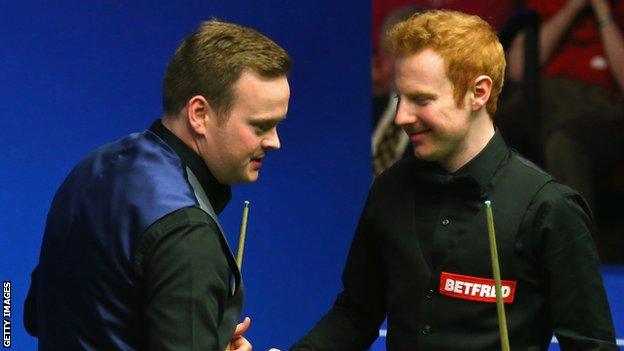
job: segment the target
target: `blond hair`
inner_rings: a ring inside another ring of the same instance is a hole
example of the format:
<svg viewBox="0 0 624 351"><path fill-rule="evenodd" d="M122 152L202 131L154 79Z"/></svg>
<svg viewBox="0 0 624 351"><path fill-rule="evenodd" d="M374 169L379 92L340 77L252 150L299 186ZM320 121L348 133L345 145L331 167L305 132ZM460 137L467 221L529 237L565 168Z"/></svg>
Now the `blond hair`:
<svg viewBox="0 0 624 351"><path fill-rule="evenodd" d="M413 15L408 19L399 23L390 29L387 36L387 43L393 54L400 56L412 55L428 48L438 53L444 60L446 75L453 85L455 102L459 108L463 105L463 98L477 77L481 75L486 75L490 77L493 83L490 97L486 105L487 112L493 117L496 110L498 97L503 85L506 62L504 52L496 34L488 23L477 16L469 15L460 12L439 10L433 10Z"/></svg>
<svg viewBox="0 0 624 351"><path fill-rule="evenodd" d="M177 115L185 106L189 99L196 95L203 95L219 115L227 114L234 103L233 86L244 70L249 69L266 78L273 78L288 75L291 65L291 59L285 50L270 39L255 30L236 24L213 20L202 22L197 30L185 38L177 49L166 70L163 87L163 108L166 115Z"/></svg>

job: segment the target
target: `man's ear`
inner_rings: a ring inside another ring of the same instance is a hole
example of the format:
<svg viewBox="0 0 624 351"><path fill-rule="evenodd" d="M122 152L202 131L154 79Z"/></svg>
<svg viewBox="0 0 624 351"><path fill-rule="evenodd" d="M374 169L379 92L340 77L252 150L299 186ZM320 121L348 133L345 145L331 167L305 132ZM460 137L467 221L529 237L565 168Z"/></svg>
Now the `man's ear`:
<svg viewBox="0 0 624 351"><path fill-rule="evenodd" d="M481 75L475 79L473 88L473 92L471 98L471 107L473 111L478 110L485 106L490 97L492 86L492 80L489 76Z"/></svg>
<svg viewBox="0 0 624 351"><path fill-rule="evenodd" d="M193 96L187 103L186 110L187 118L192 129L196 134L205 135L208 129L213 127L210 125L216 121L216 114L206 99L200 95Z"/></svg>

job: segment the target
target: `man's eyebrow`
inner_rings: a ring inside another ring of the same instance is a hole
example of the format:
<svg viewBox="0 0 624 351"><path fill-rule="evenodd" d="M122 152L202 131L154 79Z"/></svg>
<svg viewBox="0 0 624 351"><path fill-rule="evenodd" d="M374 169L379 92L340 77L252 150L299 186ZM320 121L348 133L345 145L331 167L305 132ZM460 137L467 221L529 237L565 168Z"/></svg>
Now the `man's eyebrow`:
<svg viewBox="0 0 624 351"><path fill-rule="evenodd" d="M406 97L411 100L426 100L430 99L433 100L438 98L438 95L434 93L417 91L417 92L406 94Z"/></svg>
<svg viewBox="0 0 624 351"><path fill-rule="evenodd" d="M264 116L256 118L253 122L259 124L278 124L282 122L286 119L286 115L282 116Z"/></svg>

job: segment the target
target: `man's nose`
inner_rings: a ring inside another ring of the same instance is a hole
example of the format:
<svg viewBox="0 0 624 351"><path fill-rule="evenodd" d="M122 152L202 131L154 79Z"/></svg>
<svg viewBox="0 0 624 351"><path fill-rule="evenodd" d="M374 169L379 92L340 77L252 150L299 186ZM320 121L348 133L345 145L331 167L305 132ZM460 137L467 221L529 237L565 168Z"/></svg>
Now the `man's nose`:
<svg viewBox="0 0 624 351"><path fill-rule="evenodd" d="M277 129L273 129L272 132L263 139L262 146L265 149L271 149L278 150L281 146L281 145L277 131Z"/></svg>
<svg viewBox="0 0 624 351"><path fill-rule="evenodd" d="M416 122L416 118L414 113L401 101L398 102L395 114L394 123L399 126L403 126L415 123Z"/></svg>

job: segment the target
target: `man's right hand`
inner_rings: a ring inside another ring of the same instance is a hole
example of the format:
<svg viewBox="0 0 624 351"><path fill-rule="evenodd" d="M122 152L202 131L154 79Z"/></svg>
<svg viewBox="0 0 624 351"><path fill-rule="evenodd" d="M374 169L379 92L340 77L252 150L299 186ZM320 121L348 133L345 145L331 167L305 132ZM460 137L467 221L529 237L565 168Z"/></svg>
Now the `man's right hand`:
<svg viewBox="0 0 624 351"><path fill-rule="evenodd" d="M252 351L252 346L250 342L242 335L249 329L251 321L249 317L245 317L244 321L238 324L231 339L230 344L230 350L235 351Z"/></svg>

